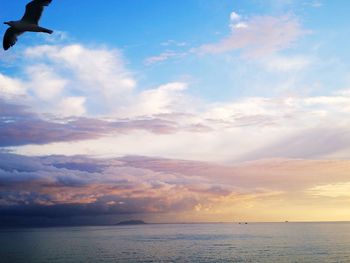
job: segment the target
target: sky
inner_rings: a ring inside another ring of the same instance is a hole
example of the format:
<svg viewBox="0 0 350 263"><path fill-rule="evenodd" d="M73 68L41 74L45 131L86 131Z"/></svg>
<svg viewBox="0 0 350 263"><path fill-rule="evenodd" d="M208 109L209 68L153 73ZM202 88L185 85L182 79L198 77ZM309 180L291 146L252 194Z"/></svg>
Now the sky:
<svg viewBox="0 0 350 263"><path fill-rule="evenodd" d="M45 10L40 24L55 31L53 35L30 33L23 34L16 45L8 51L0 51L0 224L109 224L128 219L142 219L148 222L328 221L350 221L350 54L347 47L350 40L349 3L339 0L197 0L175 1L147 0L105 0L102 6L91 0L54 0ZM1 2L1 21L21 19L27 0L5 1Z"/></svg>

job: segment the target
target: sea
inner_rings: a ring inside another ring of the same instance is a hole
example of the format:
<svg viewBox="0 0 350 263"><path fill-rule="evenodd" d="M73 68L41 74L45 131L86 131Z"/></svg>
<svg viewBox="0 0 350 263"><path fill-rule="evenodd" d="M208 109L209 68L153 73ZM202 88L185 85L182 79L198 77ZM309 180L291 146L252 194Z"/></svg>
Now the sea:
<svg viewBox="0 0 350 263"><path fill-rule="evenodd" d="M61 263L80 262L84 263L89 262L216 262L318 262L350 262L350 223L341 222L337 223L256 223L240 224L236 223L176 224L152 224L127 226L60 227L38 228L7 228L0 229L0 263L21 262L25 263L50 262Z"/></svg>

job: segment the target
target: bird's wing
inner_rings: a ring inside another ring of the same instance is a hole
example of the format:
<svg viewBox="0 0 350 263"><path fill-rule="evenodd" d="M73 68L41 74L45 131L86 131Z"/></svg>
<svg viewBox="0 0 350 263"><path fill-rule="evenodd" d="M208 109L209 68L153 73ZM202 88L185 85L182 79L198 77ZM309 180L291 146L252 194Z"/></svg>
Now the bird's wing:
<svg viewBox="0 0 350 263"><path fill-rule="evenodd" d="M3 46L4 50L7 50L14 45L17 41L17 37L23 33L23 31L20 31L15 29L11 27L10 28L9 27L5 33L3 40Z"/></svg>
<svg viewBox="0 0 350 263"><path fill-rule="evenodd" d="M21 20L32 24L38 24L45 6L47 6L53 1L51 0L33 0L26 5L26 8L25 13Z"/></svg>

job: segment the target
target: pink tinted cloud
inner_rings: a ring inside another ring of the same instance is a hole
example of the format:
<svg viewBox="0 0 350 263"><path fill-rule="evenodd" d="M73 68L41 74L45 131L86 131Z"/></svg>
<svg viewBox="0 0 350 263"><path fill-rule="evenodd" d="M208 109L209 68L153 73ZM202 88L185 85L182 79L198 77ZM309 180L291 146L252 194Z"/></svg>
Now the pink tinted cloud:
<svg viewBox="0 0 350 263"><path fill-rule="evenodd" d="M143 130L157 134L168 134L175 133L179 131L206 132L211 129L202 124L195 124L183 125L175 121L169 120L172 118L148 117L143 117L131 119L124 119L108 120L93 118L84 118L82 117L56 120L51 120L45 119L34 113L24 106L13 104L0 100L0 147L16 146L32 144L46 144L54 142L64 142L86 140L99 138L108 135L117 133L122 134L128 133L137 130Z"/></svg>
<svg viewBox="0 0 350 263"><path fill-rule="evenodd" d="M231 19L231 23L230 25L231 31L229 35L221 39L215 43L207 43L197 47L184 51L179 52L173 51L166 51L156 56L153 56L146 59L145 63L149 65L175 58L182 58L192 54L218 54L235 51L240 51L247 58L258 58L285 49L292 47L300 37L311 32L304 29L297 18L295 16L287 15L277 17L271 16L254 16L248 19L242 19L242 17L233 12L237 17L236 19Z"/></svg>
<svg viewBox="0 0 350 263"><path fill-rule="evenodd" d="M37 216L55 218L82 216L119 215L145 214L160 215L175 213L202 214L231 213L237 209L237 214L257 204L261 210L265 207L287 208L291 201L310 205L316 197L310 189L320 189L316 187L349 182L350 161L304 160L278 159L257 161L231 165L171 159L154 158L130 156L111 159L94 159L83 156L66 157L62 156L28 157L3 153L0 157L0 219L4 216L15 216L26 217ZM257 210L254 216L275 212Z"/></svg>
<svg viewBox="0 0 350 263"><path fill-rule="evenodd" d="M229 52L235 50L241 50L246 57L259 57L284 49L291 47L301 36L307 33L302 27L298 19L292 16L287 15L278 17L266 16L256 16L248 20L232 26L232 30L229 36L222 39L218 43L206 44L194 50L199 53L204 53L215 54Z"/></svg>

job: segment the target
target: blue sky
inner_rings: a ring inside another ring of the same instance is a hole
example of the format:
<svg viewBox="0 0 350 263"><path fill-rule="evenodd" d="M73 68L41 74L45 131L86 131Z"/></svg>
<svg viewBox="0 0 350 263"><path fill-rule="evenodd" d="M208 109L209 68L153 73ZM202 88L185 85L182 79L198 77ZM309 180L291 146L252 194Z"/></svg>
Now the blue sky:
<svg viewBox="0 0 350 263"><path fill-rule="evenodd" d="M150 66L143 63L147 58L158 55L165 51L184 52L203 44L217 41L230 33L229 18L233 10L246 19L256 16L279 16L288 14L299 20L302 28L310 32L302 37L288 49L281 50L280 54L310 56L318 60L308 72L307 79L300 77L305 84L310 85L318 81L324 81L324 86L317 90L311 91L316 94L320 92L329 92L348 83L343 77L334 78L334 74L339 75L345 74L342 67L347 68L348 55L346 51L349 33L347 18L350 7L341 1L275 1L206 1L200 0L184 1L179 4L172 1L107 1L97 7L94 1L79 1L71 2L63 0L59 2L53 2L51 7L46 10L42 22L57 30L68 33L69 38L66 42L79 42L90 46L103 45L122 50L128 67L143 83L137 87L142 89L183 78L191 78L193 82L190 92L210 100L223 100L239 96L254 95L280 95L265 89L251 88L250 76L254 75L256 82L275 81L274 74L240 59L240 51L213 57L193 55L178 59L171 59L165 62ZM2 19L9 19L21 16L26 1L5 1L3 10ZM20 40L24 44L41 41L35 37L27 36ZM281 76L275 85L282 85L289 76ZM328 60L339 60L340 66L335 68ZM212 87L220 83L220 91Z"/></svg>
<svg viewBox="0 0 350 263"><path fill-rule="evenodd" d="M246 221L285 221L285 215L290 220L349 220L350 164L350 53L347 46L350 41L349 3L339 0L196 0L172 1L150 0L105 0L100 6L91 0L53 0L52 4L46 8L40 23L56 32L52 35L28 33L20 37L18 43L8 51L0 51L0 194L0 225L3 217L20 216L58 217L86 215L93 216L131 217L134 213L155 222L184 221L231 221L233 217ZM1 3L1 20L21 18L26 1L5 1Z"/></svg>

